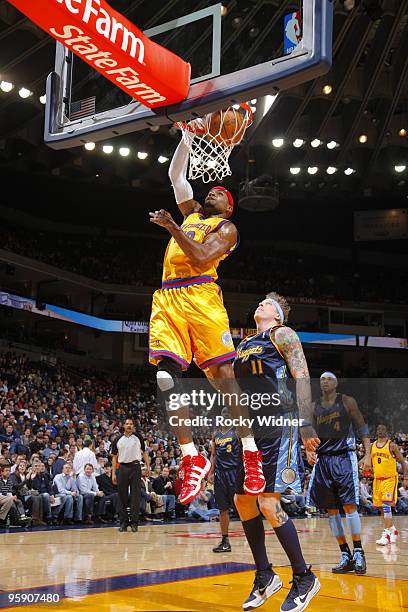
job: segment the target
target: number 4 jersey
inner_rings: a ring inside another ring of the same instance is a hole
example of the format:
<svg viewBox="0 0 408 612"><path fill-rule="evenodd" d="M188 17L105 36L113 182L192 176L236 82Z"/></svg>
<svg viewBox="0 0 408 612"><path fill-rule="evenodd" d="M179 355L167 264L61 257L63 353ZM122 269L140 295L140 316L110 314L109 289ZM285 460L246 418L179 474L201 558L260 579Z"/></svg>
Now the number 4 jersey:
<svg viewBox="0 0 408 612"><path fill-rule="evenodd" d="M314 413L315 417L315 426L317 434L321 442L317 451L318 455L337 455L352 450L356 450L356 441L353 429L353 425L344 403L342 394L337 394L333 403L329 406L323 406L321 398L316 401Z"/></svg>

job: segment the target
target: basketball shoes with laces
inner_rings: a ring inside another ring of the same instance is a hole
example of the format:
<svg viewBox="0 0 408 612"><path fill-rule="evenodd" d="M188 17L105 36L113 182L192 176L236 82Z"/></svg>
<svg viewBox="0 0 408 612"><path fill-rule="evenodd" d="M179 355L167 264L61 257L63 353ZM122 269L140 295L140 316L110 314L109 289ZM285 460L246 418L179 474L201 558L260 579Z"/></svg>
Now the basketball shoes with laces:
<svg viewBox="0 0 408 612"><path fill-rule="evenodd" d="M245 474L243 487L246 493L254 496L258 495L264 491L266 484L262 468L262 454L260 450L252 451L244 450L243 455L244 472Z"/></svg>
<svg viewBox="0 0 408 612"><path fill-rule="evenodd" d="M179 470L184 472L184 476L179 497L180 503L185 505L191 502L199 493L201 489L203 479L208 475L211 465L210 461L202 455L186 455L182 460Z"/></svg>
<svg viewBox="0 0 408 612"><path fill-rule="evenodd" d="M391 543L391 531L388 529L384 529L382 534L381 536L376 542L377 545L385 546Z"/></svg>

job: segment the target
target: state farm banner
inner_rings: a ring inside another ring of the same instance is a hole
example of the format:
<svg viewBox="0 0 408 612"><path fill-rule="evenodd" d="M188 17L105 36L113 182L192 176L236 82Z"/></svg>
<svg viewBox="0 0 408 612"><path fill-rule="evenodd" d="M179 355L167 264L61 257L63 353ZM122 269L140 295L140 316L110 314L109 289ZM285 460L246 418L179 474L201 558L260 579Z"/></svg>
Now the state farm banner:
<svg viewBox="0 0 408 612"><path fill-rule="evenodd" d="M170 105L184 100L187 96L190 83L191 68L189 64L167 49L150 40L132 23L102 0L7 0L31 20L129 95L148 107L153 108Z"/></svg>

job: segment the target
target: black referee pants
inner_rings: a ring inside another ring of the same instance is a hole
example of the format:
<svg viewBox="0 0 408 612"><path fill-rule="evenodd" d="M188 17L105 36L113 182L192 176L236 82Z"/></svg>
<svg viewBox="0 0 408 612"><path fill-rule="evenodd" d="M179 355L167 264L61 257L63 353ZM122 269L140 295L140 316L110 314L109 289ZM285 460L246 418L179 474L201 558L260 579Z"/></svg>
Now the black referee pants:
<svg viewBox="0 0 408 612"><path fill-rule="evenodd" d="M128 523L128 518L127 509L130 505L130 523L137 524L139 519L141 490L141 468L140 463L131 463L125 464L121 463L117 475L117 482L119 501L118 507L120 523ZM130 488L130 497L129 495Z"/></svg>

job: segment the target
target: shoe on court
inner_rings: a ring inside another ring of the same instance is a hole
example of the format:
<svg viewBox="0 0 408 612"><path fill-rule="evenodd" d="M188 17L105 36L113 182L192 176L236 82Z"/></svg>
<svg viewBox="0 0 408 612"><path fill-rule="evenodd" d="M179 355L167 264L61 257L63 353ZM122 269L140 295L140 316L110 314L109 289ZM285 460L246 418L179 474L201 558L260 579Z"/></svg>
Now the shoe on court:
<svg viewBox="0 0 408 612"><path fill-rule="evenodd" d="M387 545L391 543L391 533L389 529L384 529L382 534L380 538L376 541L376 544L379 545L383 546Z"/></svg>
<svg viewBox="0 0 408 612"><path fill-rule="evenodd" d="M243 458L244 472L245 474L243 488L247 494L256 496L264 491L266 484L262 468L262 455L261 451L251 451L245 450L243 453Z"/></svg>
<svg viewBox="0 0 408 612"><path fill-rule="evenodd" d="M230 543L228 539L222 539L218 546L217 546L212 549L214 553L220 553L231 552L231 547Z"/></svg>
<svg viewBox="0 0 408 612"><path fill-rule="evenodd" d="M397 529L396 529L394 525L390 530L390 542L391 544L395 544L397 542L399 533Z"/></svg>
<svg viewBox="0 0 408 612"><path fill-rule="evenodd" d="M366 573L367 568L366 563L364 551L360 548L356 548L353 552L353 561L355 569L355 573L358 575L362 575Z"/></svg>
<svg viewBox="0 0 408 612"><path fill-rule="evenodd" d="M320 583L318 579L309 568L307 573L303 575L294 575L293 577L292 586L287 596L280 609L280 612L300 612L306 609L312 599L320 590Z"/></svg>
<svg viewBox="0 0 408 612"><path fill-rule="evenodd" d="M342 552L340 561L337 566L332 568L332 573L339 574L343 574L351 572L354 572L355 568L354 561L348 552Z"/></svg>
<svg viewBox="0 0 408 612"><path fill-rule="evenodd" d="M181 461L180 468L184 473L183 481L179 498L180 503L185 505L191 502L199 493L201 489L202 481L209 473L211 466L210 461L202 455L186 455Z"/></svg>
<svg viewBox="0 0 408 612"><path fill-rule="evenodd" d="M279 576L272 570L271 565L267 570L256 571L252 589L250 594L242 605L244 611L248 611L253 610L263 605L267 600L270 597L281 589L283 585Z"/></svg>

